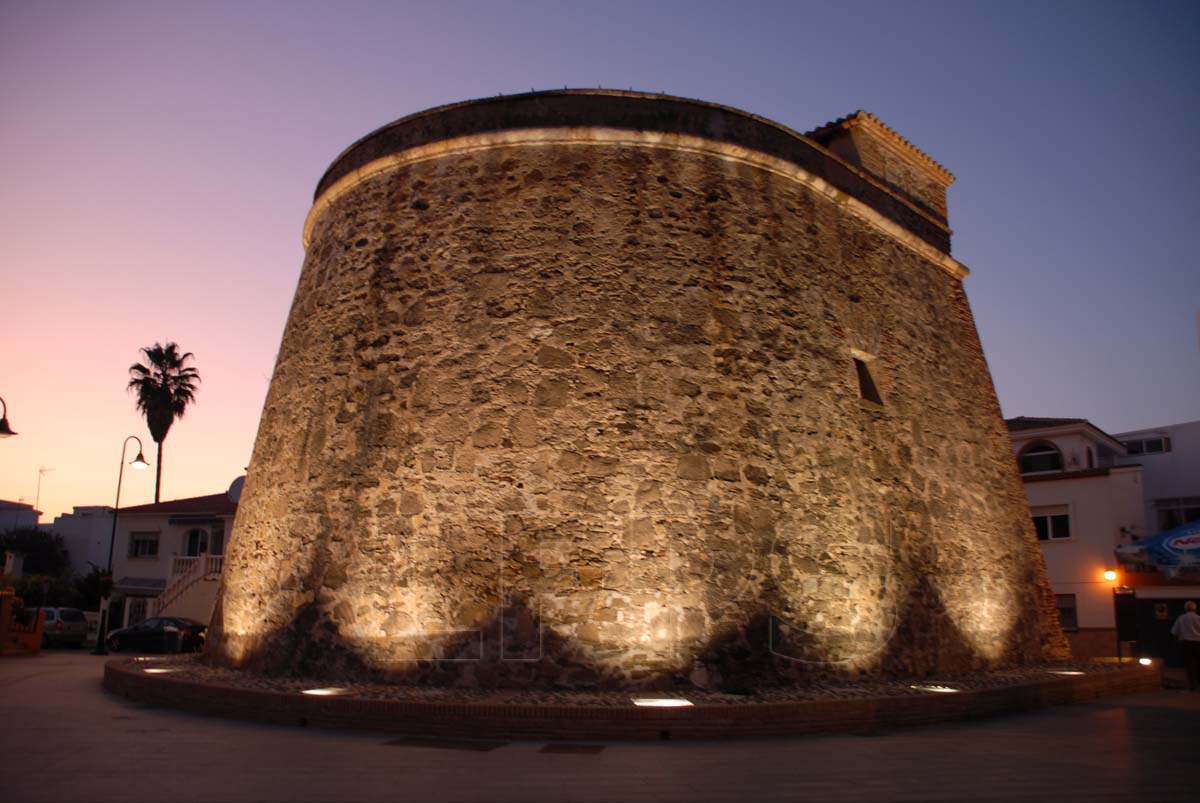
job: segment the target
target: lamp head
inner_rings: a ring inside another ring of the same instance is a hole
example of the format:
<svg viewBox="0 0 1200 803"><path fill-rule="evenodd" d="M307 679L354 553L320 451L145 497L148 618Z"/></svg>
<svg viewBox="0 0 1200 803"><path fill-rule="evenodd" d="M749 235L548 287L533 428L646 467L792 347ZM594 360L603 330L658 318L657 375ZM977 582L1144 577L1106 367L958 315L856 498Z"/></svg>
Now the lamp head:
<svg viewBox="0 0 1200 803"><path fill-rule="evenodd" d="M7 419L6 412L6 404L2 398L0 398L0 438L13 436L19 434L12 430Z"/></svg>
<svg viewBox="0 0 1200 803"><path fill-rule="evenodd" d="M136 469L143 470L149 467L150 465L145 459L141 450L139 450L138 454L130 464Z"/></svg>
<svg viewBox="0 0 1200 803"><path fill-rule="evenodd" d="M1105 580L1111 582L1117 580L1117 571L1109 569L1104 571L1103 576Z"/></svg>

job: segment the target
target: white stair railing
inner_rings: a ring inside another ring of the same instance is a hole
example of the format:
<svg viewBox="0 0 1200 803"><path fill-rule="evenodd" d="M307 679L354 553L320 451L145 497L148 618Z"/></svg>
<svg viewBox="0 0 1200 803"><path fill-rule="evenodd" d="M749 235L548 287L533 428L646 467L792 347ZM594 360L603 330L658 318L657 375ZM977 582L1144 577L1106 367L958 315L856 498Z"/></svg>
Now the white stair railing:
<svg viewBox="0 0 1200 803"><path fill-rule="evenodd" d="M219 578L223 565L224 556L203 554L198 557L175 557L173 570L178 570L167 586L155 601L153 614L160 614L194 584L203 580Z"/></svg>
<svg viewBox="0 0 1200 803"><path fill-rule="evenodd" d="M175 577L188 574L200 561L200 558L192 556L177 556L173 558L171 577Z"/></svg>

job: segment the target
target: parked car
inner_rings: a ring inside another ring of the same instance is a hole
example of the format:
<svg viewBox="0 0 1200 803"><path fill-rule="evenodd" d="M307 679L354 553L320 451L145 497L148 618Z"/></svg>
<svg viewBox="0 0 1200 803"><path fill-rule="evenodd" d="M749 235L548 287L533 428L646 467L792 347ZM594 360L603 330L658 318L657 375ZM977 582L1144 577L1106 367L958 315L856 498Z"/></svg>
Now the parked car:
<svg viewBox="0 0 1200 803"><path fill-rule="evenodd" d="M207 626L196 621L180 617L152 617L132 626L116 630L109 633L106 640L107 649L111 652L118 652L124 649L148 651L179 652L199 651L203 647Z"/></svg>
<svg viewBox="0 0 1200 803"><path fill-rule="evenodd" d="M88 634L88 622L83 612L76 608L58 607L43 607L44 620L41 643L43 647L66 644L76 647L81 646Z"/></svg>

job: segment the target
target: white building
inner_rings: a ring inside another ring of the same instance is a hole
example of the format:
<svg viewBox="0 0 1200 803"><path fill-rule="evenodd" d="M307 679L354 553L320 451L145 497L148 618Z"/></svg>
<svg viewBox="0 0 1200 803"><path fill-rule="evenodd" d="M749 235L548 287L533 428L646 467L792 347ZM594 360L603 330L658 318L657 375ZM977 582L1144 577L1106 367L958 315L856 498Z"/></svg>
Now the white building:
<svg viewBox="0 0 1200 803"><path fill-rule="evenodd" d="M1057 598L1062 623L1076 656L1112 656L1116 651L1114 588L1125 587L1135 590L1140 647L1161 656L1173 649L1166 631L1186 599L1200 599L1200 588L1191 581L1170 580L1152 569L1119 566L1114 549L1200 516L1200 487L1200 422L1112 436L1083 419L1020 417L1006 420L1050 581Z"/></svg>
<svg viewBox="0 0 1200 803"><path fill-rule="evenodd" d="M1113 596L1114 580L1105 579L1105 571L1117 571L1114 549L1145 533L1141 466L1117 466L1116 461L1127 453L1123 443L1083 419L1021 417L1007 420L1014 451L1025 486L1037 535L1043 551L1048 578L1056 595L1062 623L1076 655L1103 655L1116 653Z"/></svg>
<svg viewBox="0 0 1200 803"><path fill-rule="evenodd" d="M25 503L0 500L0 532L14 529L37 528L40 512L35 510L32 505Z"/></svg>
<svg viewBox="0 0 1200 803"><path fill-rule="evenodd" d="M108 506L75 506L72 513L59 515L51 525L42 525L42 529L61 536L70 558L72 569L76 574L85 575L91 571L93 566L103 569L107 565L109 545L112 534L112 508Z"/></svg>
<svg viewBox="0 0 1200 803"><path fill-rule="evenodd" d="M1185 423L1126 432L1114 436L1126 445L1129 455L1118 460L1122 464L1139 463L1143 468L1143 480L1145 492L1145 511L1146 535L1152 535L1200 518L1200 420Z"/></svg>
<svg viewBox="0 0 1200 803"><path fill-rule="evenodd" d="M111 629L134 623L152 615L182 616L207 623L211 618L224 557L224 551L233 523L242 481L240 477L223 493L124 508L119 511L113 559L114 597L124 598L120 614L113 617Z"/></svg>

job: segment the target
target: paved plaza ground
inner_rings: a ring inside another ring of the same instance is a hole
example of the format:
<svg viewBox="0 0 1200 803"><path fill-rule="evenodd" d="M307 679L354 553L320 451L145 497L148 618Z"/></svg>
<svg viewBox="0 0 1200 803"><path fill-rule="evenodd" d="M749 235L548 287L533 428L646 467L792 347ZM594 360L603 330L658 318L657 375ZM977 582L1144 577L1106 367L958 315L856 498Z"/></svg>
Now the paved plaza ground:
<svg viewBox="0 0 1200 803"><path fill-rule="evenodd" d="M103 659L81 651L50 651L38 657L0 660L0 800L131 800L146 801L337 800L460 801L483 800L580 801L837 800L860 801L1192 801L1200 799L1200 694L1167 690L981 721L882 732L877 735L734 741L565 744L540 741L486 742L396 739L385 734L326 730L236 722L132 704L101 689Z"/></svg>

